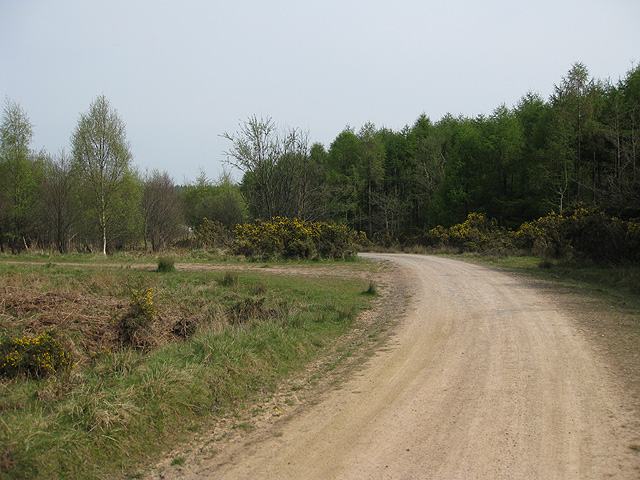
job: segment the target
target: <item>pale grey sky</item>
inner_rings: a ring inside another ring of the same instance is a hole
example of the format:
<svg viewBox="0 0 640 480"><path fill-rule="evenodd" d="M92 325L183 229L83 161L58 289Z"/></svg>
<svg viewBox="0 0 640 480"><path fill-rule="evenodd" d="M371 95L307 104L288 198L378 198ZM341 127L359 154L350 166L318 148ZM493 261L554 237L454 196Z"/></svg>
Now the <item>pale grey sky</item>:
<svg viewBox="0 0 640 480"><path fill-rule="evenodd" d="M0 0L0 97L20 103L35 127L34 148L55 152L68 145L79 116L98 95L104 94L125 122L136 166L142 171L155 168L167 171L177 183L195 180L200 168L211 178L218 178L229 142L219 137L224 131L234 132L249 115L269 116L279 125L309 130L311 140L328 146L348 124L358 130L366 121L398 131L424 113L435 122L447 113L469 115L487 114L504 102L510 108L530 89L547 98L574 62L584 62L593 77L619 79L640 59L640 1L636 0L427 0L363 1L341 0L306 1L294 0L163 1L159 0Z"/></svg>

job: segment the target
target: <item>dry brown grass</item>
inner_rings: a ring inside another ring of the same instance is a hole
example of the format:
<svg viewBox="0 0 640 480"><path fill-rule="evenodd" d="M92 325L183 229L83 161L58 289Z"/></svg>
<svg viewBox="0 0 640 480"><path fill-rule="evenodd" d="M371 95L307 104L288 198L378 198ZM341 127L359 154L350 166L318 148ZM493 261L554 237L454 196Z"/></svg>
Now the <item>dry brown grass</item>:
<svg viewBox="0 0 640 480"><path fill-rule="evenodd" d="M27 288L12 286L0 287L0 317L5 334L19 336L25 335L35 337L45 331L54 330L64 333L65 345L71 352L75 363L83 364L94 356L120 349L123 345L118 322L127 312L128 304L124 299L111 296L61 292L57 291L41 292ZM156 318L139 343L141 348L154 348L180 338L186 338L194 333L198 324L205 321L206 311L196 318L185 318L177 312L164 312Z"/></svg>

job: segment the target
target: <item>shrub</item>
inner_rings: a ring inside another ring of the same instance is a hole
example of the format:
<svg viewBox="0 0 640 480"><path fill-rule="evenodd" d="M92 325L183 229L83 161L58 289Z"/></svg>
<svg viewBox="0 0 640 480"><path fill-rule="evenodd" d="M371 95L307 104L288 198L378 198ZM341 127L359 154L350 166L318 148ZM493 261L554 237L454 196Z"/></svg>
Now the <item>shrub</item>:
<svg viewBox="0 0 640 480"><path fill-rule="evenodd" d="M520 247L544 258L569 258L573 257L601 262L639 261L640 227L636 222L626 222L614 217L609 216L595 207L587 207L581 203L558 214L554 212L533 222L524 223L514 235L515 241Z"/></svg>
<svg viewBox="0 0 640 480"><path fill-rule="evenodd" d="M456 248L461 251L479 252L496 251L502 251L512 248L512 242L510 236L504 228L499 227L496 220L487 218L484 214L478 213L470 213L465 222L446 228L442 226L438 226L430 231L427 236L427 240L432 246Z"/></svg>
<svg viewBox="0 0 640 480"><path fill-rule="evenodd" d="M196 242L199 247L205 247L209 248L216 247L225 247L231 244L233 240L233 235L223 224L217 221L212 221L205 217L201 225L196 229L195 234Z"/></svg>
<svg viewBox="0 0 640 480"><path fill-rule="evenodd" d="M341 224L317 223L317 233L314 237L317 247L318 253L325 258L342 259L356 255L356 242L361 243L366 243L366 234L363 232L358 233L346 226Z"/></svg>
<svg viewBox="0 0 640 480"><path fill-rule="evenodd" d="M149 330L158 315L157 309L154 304L154 288L144 288L131 291L128 311L121 317L118 323L118 333L120 341L125 345L138 346L143 346L149 342L150 334Z"/></svg>
<svg viewBox="0 0 640 480"><path fill-rule="evenodd" d="M35 338L7 338L0 342L0 375L12 378L21 375L38 378L53 374L72 365L71 355L57 338L50 332L44 332Z"/></svg>
<svg viewBox="0 0 640 480"><path fill-rule="evenodd" d="M268 221L257 220L237 226L235 230L236 240L233 246L234 253L258 258L271 258L276 257L309 259L318 255L324 258L344 258L354 255L356 251L355 243L357 236L356 232L343 225L317 222L307 222L297 219L291 219L280 217L275 217Z"/></svg>
<svg viewBox="0 0 640 480"><path fill-rule="evenodd" d="M629 258L630 258L636 262L640 263L640 219L636 219L627 223L627 228L625 236L626 246Z"/></svg>
<svg viewBox="0 0 640 480"><path fill-rule="evenodd" d="M522 224L520 228L514 235L516 245L523 249L531 252L535 255L545 258L555 258L570 257L572 254L572 247L567 241L565 231L566 218L562 215L551 212L550 214L535 221Z"/></svg>
<svg viewBox="0 0 640 480"><path fill-rule="evenodd" d="M158 315L157 311L153 302L154 293L154 287L137 290L132 290L130 298L130 314L137 317L143 317L151 321Z"/></svg>

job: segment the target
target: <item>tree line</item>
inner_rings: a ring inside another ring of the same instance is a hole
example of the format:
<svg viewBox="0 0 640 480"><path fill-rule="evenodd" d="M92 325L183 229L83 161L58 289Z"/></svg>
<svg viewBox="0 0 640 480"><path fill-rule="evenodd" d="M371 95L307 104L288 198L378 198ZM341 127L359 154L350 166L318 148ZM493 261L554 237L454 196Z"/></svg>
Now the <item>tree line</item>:
<svg viewBox="0 0 640 480"><path fill-rule="evenodd" d="M155 251L165 248L184 238L208 216L215 218L228 229L246 220L246 206L237 187L226 174L216 182L209 181L203 173L193 184L177 186L166 172L154 171L142 174L133 166L130 146L126 136L125 124L104 96L99 96L91 104L87 112L81 115L71 137L71 149L53 154L43 151L35 152L30 149L34 128L20 105L10 100L5 101L0 129L0 247L2 251L17 252L34 248L52 248L64 253L72 249L107 252L144 246Z"/></svg>
<svg viewBox="0 0 640 480"><path fill-rule="evenodd" d="M61 251L80 248L107 251L144 245L155 251L187 239L206 219L228 230L251 219L277 217L345 224L374 240L422 243L433 227L462 223L470 212L479 212L509 228L580 203L596 206L613 216L627 219L640 217L640 66L633 66L618 82L592 78L584 64L575 63L556 86L548 100L533 92L525 93L514 107L499 106L489 115L470 117L447 115L434 123L425 114L398 132L367 123L358 130L347 126L328 147L310 142L308 133L295 128L282 130L269 118L250 117L239 125L236 132L221 135L228 140L227 163L243 174L237 185L226 172L213 182L203 172L192 184L176 185L166 172L138 173L133 164L123 122L104 96L98 97L80 118L72 136L70 153L34 152L29 148L34 130L19 104L6 100L0 134L0 244L3 250L18 251L36 246L53 247Z"/></svg>
<svg viewBox="0 0 640 480"><path fill-rule="evenodd" d="M304 219L329 219L345 223L375 239L396 239L420 242L430 229L438 225L449 226L463 222L470 212L480 212L508 227L514 227L553 211L561 212L569 206L580 204L596 205L613 215L627 218L640 217L640 69L636 66L617 82L592 78L583 64L575 63L547 100L534 93L526 93L514 107L499 106L489 115L472 118L448 115L434 123L424 114L411 125L397 132L367 123L358 131L347 126L334 140L328 150L317 143L308 148L302 134L294 129L280 134L271 120L252 117L234 135L224 134L233 144L228 152L229 162L244 173L241 186L253 214L259 216L295 216Z"/></svg>

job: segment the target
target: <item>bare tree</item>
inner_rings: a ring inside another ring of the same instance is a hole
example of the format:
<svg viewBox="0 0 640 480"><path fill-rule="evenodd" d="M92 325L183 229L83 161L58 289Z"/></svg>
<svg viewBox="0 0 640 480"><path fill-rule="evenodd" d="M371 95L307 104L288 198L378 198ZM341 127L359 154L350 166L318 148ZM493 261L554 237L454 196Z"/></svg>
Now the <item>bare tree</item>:
<svg viewBox="0 0 640 480"><path fill-rule="evenodd" d="M240 125L240 130L234 134L225 133L221 136L232 142L232 148L225 152L228 163L242 172L252 185L248 199L258 216L270 218L276 215L276 200L275 183L277 162L281 154L281 142L276 131L276 127L271 118L259 119L254 115Z"/></svg>
<svg viewBox="0 0 640 480"><path fill-rule="evenodd" d="M149 241L154 252L164 248L181 235L183 222L180 199L172 179L167 173L154 170L145 181L141 205L143 213L144 236L145 244Z"/></svg>
<svg viewBox="0 0 640 480"><path fill-rule="evenodd" d="M252 116L247 121L242 123L238 132L234 134L223 133L222 137L232 141L232 148L226 152L228 163L244 173L243 183L245 197L257 216L264 218L271 218L275 216L296 217L307 220L316 219L318 215L317 191L320 187L322 176L322 168L309 153L309 133L293 128L281 133L270 118L263 119Z"/></svg>
<svg viewBox="0 0 640 480"><path fill-rule="evenodd" d="M76 192L72 169L71 159L63 148L55 157L47 159L44 169L45 177L42 185L41 200L42 223L45 227L50 238L60 253L67 253L73 233L73 226L77 219L79 211L77 201L74 197Z"/></svg>

